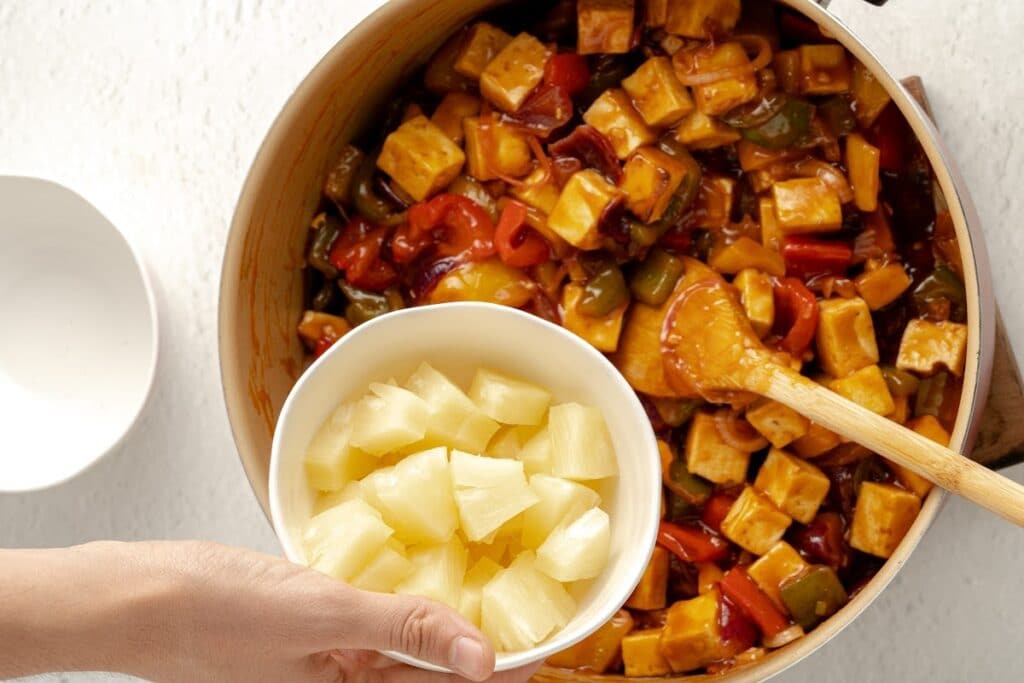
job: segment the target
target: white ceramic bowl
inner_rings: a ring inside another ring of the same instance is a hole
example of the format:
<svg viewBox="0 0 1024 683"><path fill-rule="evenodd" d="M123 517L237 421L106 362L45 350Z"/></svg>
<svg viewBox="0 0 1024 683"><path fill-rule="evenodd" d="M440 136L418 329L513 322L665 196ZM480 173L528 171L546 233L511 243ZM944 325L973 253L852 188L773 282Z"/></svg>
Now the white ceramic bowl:
<svg viewBox="0 0 1024 683"><path fill-rule="evenodd" d="M152 293L144 270L124 237L94 206L72 191L49 181L20 177L0 177L0 412L3 428L0 432L0 491L27 491L58 484L79 473L117 445L133 425L148 396L156 368L158 332Z"/></svg>
<svg viewBox="0 0 1024 683"><path fill-rule="evenodd" d="M514 374L551 390L554 402L574 401L596 406L604 413L618 458L619 474L602 497L611 521L611 551L607 569L578 595L579 611L564 629L540 645L527 651L497 655L496 670L514 669L543 659L581 640L605 623L625 601L642 575L655 540L660 514L660 465L655 437L644 411L632 389L604 356L567 330L515 309L482 303L455 303L395 312L366 323L343 337L301 377L284 404L274 437L270 470L270 505L274 526L289 559L305 565L301 536L315 501L304 476L302 459L313 434L340 403L363 395L371 382L408 376L425 360L462 386L467 386L475 370L482 366ZM437 668L396 652L387 655L422 668Z"/></svg>

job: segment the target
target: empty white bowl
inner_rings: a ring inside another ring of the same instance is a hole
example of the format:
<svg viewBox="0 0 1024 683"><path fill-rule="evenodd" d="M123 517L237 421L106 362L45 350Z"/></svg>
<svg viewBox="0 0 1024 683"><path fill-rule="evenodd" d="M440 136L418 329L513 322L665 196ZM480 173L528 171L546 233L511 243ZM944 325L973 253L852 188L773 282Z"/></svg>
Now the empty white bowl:
<svg viewBox="0 0 1024 683"><path fill-rule="evenodd" d="M465 388L479 366L504 371L550 389L555 403L573 401L598 407L604 413L618 459L619 475L601 496L611 522L611 553L605 572L577 594L578 612L565 628L530 651L497 654L496 671L514 669L543 659L578 642L603 625L626 600L641 577L654 544L660 515L661 475L656 439L647 417L633 390L605 357L566 329L515 309L482 303L455 303L402 310L373 320L348 333L306 371L289 394L277 423L270 466L270 501L273 524L289 560L306 565L301 537L315 501L304 475L303 457L314 433L340 403L362 396L371 382L406 378L425 360ZM397 652L386 655L421 668L442 670Z"/></svg>
<svg viewBox="0 0 1024 683"><path fill-rule="evenodd" d="M94 206L72 191L49 181L22 177L0 177L0 412L4 426L0 433L0 491L27 491L58 484L74 476L116 446L133 425L148 396L156 368L157 326L153 298L145 273L125 238Z"/></svg>

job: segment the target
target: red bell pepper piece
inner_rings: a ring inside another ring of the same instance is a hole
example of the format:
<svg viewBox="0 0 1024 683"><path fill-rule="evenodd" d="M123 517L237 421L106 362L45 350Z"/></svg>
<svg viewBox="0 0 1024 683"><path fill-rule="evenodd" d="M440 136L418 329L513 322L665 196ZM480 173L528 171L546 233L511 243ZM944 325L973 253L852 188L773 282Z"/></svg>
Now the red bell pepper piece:
<svg viewBox="0 0 1024 683"><path fill-rule="evenodd" d="M585 58L577 53L570 52L554 55L546 64L544 76L544 83L560 87L571 97L583 91L587 86L590 80L590 72Z"/></svg>
<svg viewBox="0 0 1024 683"><path fill-rule="evenodd" d="M711 497L705 504L702 513L701 520L703 524L717 533L721 533L721 525L735 501L734 497L719 493Z"/></svg>
<svg viewBox="0 0 1024 683"><path fill-rule="evenodd" d="M495 231L495 243L501 260L507 265L514 267L526 267L538 264L548 260L550 255L549 245L541 235L527 225L528 208L520 202L513 200L508 202L503 210Z"/></svg>
<svg viewBox="0 0 1024 683"><path fill-rule="evenodd" d="M657 543L687 563L715 561L722 559L728 555L729 545L725 540L694 526L682 526L665 521L661 521L659 528Z"/></svg>
<svg viewBox="0 0 1024 683"><path fill-rule="evenodd" d="M781 337L780 348L796 357L802 356L814 339L819 317L819 306L815 296L802 281L796 278L784 278L777 281L773 290L776 313L775 326Z"/></svg>
<svg viewBox="0 0 1024 683"><path fill-rule="evenodd" d="M853 251L849 245L841 242L821 240L803 237L789 237L784 239L781 251L785 262L787 275L806 279L818 275L845 275L852 261Z"/></svg>
<svg viewBox="0 0 1024 683"><path fill-rule="evenodd" d="M565 89L559 86L550 84L543 84L530 95L516 112L504 116L502 119L543 138L547 137L554 131L568 123L572 118L574 111L572 101Z"/></svg>
<svg viewBox="0 0 1024 683"><path fill-rule="evenodd" d="M734 567L727 572L719 582L719 588L723 594L739 607L758 627L767 638L773 637L790 626L789 621L754 582L742 567Z"/></svg>
<svg viewBox="0 0 1024 683"><path fill-rule="evenodd" d="M905 167L909 142L913 137L913 133L905 119L895 103L889 103L873 125L869 133L872 144L880 150L880 166L881 170L898 171Z"/></svg>
<svg viewBox="0 0 1024 683"><path fill-rule="evenodd" d="M338 337L324 336L317 340L315 344L313 353L315 358L318 358L326 352L338 339Z"/></svg>
<svg viewBox="0 0 1024 683"><path fill-rule="evenodd" d="M439 258L456 257L468 261L479 261L496 253L494 242L494 225L486 211L474 201L464 196L445 193L430 200L411 206L408 212L408 224L398 230L391 244L393 260L400 264L409 263L431 246L435 247L435 256Z"/></svg>
<svg viewBox="0 0 1024 683"><path fill-rule="evenodd" d="M348 224L332 247L329 256L330 263L344 274L346 281L358 288L377 291L385 289L397 282L397 273L392 264L381 259L381 249L390 229L386 227L377 227L362 217L357 217Z"/></svg>

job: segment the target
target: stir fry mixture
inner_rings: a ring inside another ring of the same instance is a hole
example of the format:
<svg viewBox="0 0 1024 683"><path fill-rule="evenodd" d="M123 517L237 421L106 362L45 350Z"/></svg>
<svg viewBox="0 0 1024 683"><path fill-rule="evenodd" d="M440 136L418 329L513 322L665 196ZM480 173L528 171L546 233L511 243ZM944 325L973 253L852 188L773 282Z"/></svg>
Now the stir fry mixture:
<svg viewBox="0 0 1024 683"><path fill-rule="evenodd" d="M725 278L760 339L831 390L945 445L958 405L967 344L966 301L953 223L909 126L872 73L806 18L771 2L724 0L580 0L532 4L531 11L501 10L456 32L378 119L379 127L341 151L325 178L323 211L313 220L308 252L308 308L297 330L313 355L322 353L354 326L400 307L452 301L487 301L523 309L563 325L609 356L646 405L663 457L664 513L656 549L638 588L616 618L588 640L550 660L554 666L636 675L713 671L751 662L805 634L847 604L894 551L917 515L930 483L772 401L747 399L718 405L695 392L663 351L666 328L685 335L686 321L669 320L674 300L709 278Z"/></svg>

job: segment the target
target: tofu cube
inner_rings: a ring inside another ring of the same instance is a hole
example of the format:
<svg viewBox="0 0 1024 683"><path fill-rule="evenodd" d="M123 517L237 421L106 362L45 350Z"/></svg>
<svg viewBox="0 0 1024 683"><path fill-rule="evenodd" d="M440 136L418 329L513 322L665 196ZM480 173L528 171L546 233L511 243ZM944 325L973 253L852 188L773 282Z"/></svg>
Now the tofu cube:
<svg viewBox="0 0 1024 683"><path fill-rule="evenodd" d="M634 0L577 0L578 54L623 54L629 52L632 46L634 30Z"/></svg>
<svg viewBox="0 0 1024 683"><path fill-rule="evenodd" d="M656 56L649 59L631 75L622 81L622 86L647 125L653 127L667 127L676 123L693 110L695 105L686 87L681 84L676 76L670 60L663 56Z"/></svg>
<svg viewBox="0 0 1024 683"><path fill-rule="evenodd" d="M692 213L695 227L713 230L723 229L730 224L736 180L725 176L705 175L702 179L697 198L692 208Z"/></svg>
<svg viewBox="0 0 1024 683"><path fill-rule="evenodd" d="M877 364L879 360L879 354L869 307L863 299L857 298L850 299L836 298L819 302L819 323L816 335L817 348L821 367L832 377L841 378L867 366Z"/></svg>
<svg viewBox="0 0 1024 683"><path fill-rule="evenodd" d="M524 179L524 185L510 188L511 195L530 206L542 211L546 214L550 214L557 203L560 193L558 186L552 178L543 183L538 183L544 173L543 169L537 168Z"/></svg>
<svg viewBox="0 0 1024 683"><path fill-rule="evenodd" d="M739 484L745 481L750 458L750 454L727 443L723 440L716 426L714 416L705 410L696 413L691 421L685 447L686 464L688 471L717 484Z"/></svg>
<svg viewBox="0 0 1024 683"><path fill-rule="evenodd" d="M774 202L772 199L766 197L759 200L759 212L761 228L761 239L764 246L775 251L780 251L784 236L776 218Z"/></svg>
<svg viewBox="0 0 1024 683"><path fill-rule="evenodd" d="M848 92L851 87L851 71L845 48L837 44L824 44L822 45L801 45L798 49L800 58L801 90L804 94L819 95L837 94Z"/></svg>
<svg viewBox="0 0 1024 683"><path fill-rule="evenodd" d="M797 94L801 92L802 83L800 67L800 55L797 49L776 52L773 57L773 67L779 87L787 94Z"/></svg>
<svg viewBox="0 0 1024 683"><path fill-rule="evenodd" d="M682 119L673 134L676 140L695 150L710 149L730 144L740 140L741 133L718 119L710 117L698 111L693 111Z"/></svg>
<svg viewBox="0 0 1024 683"><path fill-rule="evenodd" d="M895 404L879 366L875 365L869 365L842 378L831 381L828 386L834 392L854 402L875 413L885 416L889 415L895 411Z"/></svg>
<svg viewBox="0 0 1024 683"><path fill-rule="evenodd" d="M775 506L769 499L748 485L733 504L721 525L722 532L727 538L746 550L757 555L766 554L782 537L792 520Z"/></svg>
<svg viewBox="0 0 1024 683"><path fill-rule="evenodd" d="M775 448L771 449L754 482L754 487L760 491L782 511L792 518L803 524L808 524L813 520L829 489L829 480L823 472L815 466L782 450Z"/></svg>
<svg viewBox="0 0 1024 683"><path fill-rule="evenodd" d="M479 115L481 104L478 97L464 93L453 92L447 94L438 105L431 118L432 123L442 130L455 144L461 144L464 139L464 120Z"/></svg>
<svg viewBox="0 0 1024 683"><path fill-rule="evenodd" d="M688 600L677 601L669 608L660 639L660 651L674 672L687 672L723 658L724 646L718 620L719 591L715 590Z"/></svg>
<svg viewBox="0 0 1024 683"><path fill-rule="evenodd" d="M773 150L756 144L747 140L741 140L737 146L737 156L742 170L749 173L767 168L775 164L791 160L795 155L793 150L787 149Z"/></svg>
<svg viewBox="0 0 1024 683"><path fill-rule="evenodd" d="M741 0L669 0L664 25L667 33L692 38L709 38L708 25L714 26L716 36L732 30L739 20L741 9Z"/></svg>
<svg viewBox="0 0 1024 683"><path fill-rule="evenodd" d="M398 186L416 201L422 201L445 187L459 175L466 158L463 152L443 131L424 116L420 116L404 123L386 138L376 164L379 169L390 176Z"/></svg>
<svg viewBox="0 0 1024 683"><path fill-rule="evenodd" d="M619 159L625 159L640 147L654 143L657 136L646 124L641 116L633 106L626 92L620 89L608 89L597 98L583 116L584 120L608 138Z"/></svg>
<svg viewBox="0 0 1024 683"><path fill-rule="evenodd" d="M627 197L627 206L643 223L651 223L661 218L676 191L686 177L687 169L681 162L665 153L655 147L640 147L628 160L625 165L621 186Z"/></svg>
<svg viewBox="0 0 1024 683"><path fill-rule="evenodd" d="M524 135L513 127L505 125L495 120L485 125L478 116L464 119L464 127L467 168L469 174L481 181L495 180L501 175L513 177L520 177L529 173L532 168L532 156L528 141ZM490 148L492 158L488 159L484 152ZM490 136L489 140L484 136Z"/></svg>
<svg viewBox="0 0 1024 683"><path fill-rule="evenodd" d="M635 623L631 614L625 610L619 610L612 618L593 633L578 643L550 657L547 662L551 666L565 669L584 670L597 674L601 674L608 670L619 658L621 640L632 631Z"/></svg>
<svg viewBox="0 0 1024 683"><path fill-rule="evenodd" d="M883 558L888 558L895 550L913 523L920 509L920 499L915 495L892 485L869 482L865 482L861 485L855 508L850 535L850 544L857 550Z"/></svg>
<svg viewBox="0 0 1024 683"><path fill-rule="evenodd" d="M548 218L548 227L572 245L586 250L599 248L602 241L598 228L600 217L609 204L621 197L621 191L609 182L599 173L591 168L576 173L568 180Z"/></svg>
<svg viewBox="0 0 1024 683"><path fill-rule="evenodd" d="M853 189L855 206L860 210L867 212L875 211L878 207L878 195L880 187L880 149L868 143L864 137L858 133L853 133L846 137L846 161L849 172L849 178Z"/></svg>
<svg viewBox="0 0 1024 683"><path fill-rule="evenodd" d="M942 365L957 377L962 376L964 370L968 337L968 329L966 325L947 321L936 323L920 319L909 321L901 340L896 365L898 369L911 371L924 375L931 375Z"/></svg>
<svg viewBox="0 0 1024 683"><path fill-rule="evenodd" d="M628 303L623 304L606 315L600 318L590 317L579 312L578 304L584 293L583 285L567 284L563 289L562 305L563 311L562 325L567 329L583 339L602 352L614 352L617 348Z"/></svg>
<svg viewBox="0 0 1024 683"><path fill-rule="evenodd" d="M759 91L755 75L751 74L729 78L707 84L694 86L693 92L696 108L703 113L710 116L717 116L754 99ZM726 42L713 47L701 47L694 50L682 50L674 56L675 69L693 70L693 73L711 73L726 69L748 65L750 61L743 46L737 42Z"/></svg>
<svg viewBox="0 0 1024 683"><path fill-rule="evenodd" d="M660 546L656 546L640 581L630 597L624 605L629 608L649 611L665 608L667 601L667 583L669 571L669 559L668 552Z"/></svg>
<svg viewBox="0 0 1024 683"><path fill-rule="evenodd" d="M942 425L934 416L926 415L910 421L907 426L917 433L943 446L948 446L950 441L950 435ZM923 499L934 486L930 481L910 470L895 463L888 462L889 466L893 471L897 479L902 486Z"/></svg>
<svg viewBox="0 0 1024 683"><path fill-rule="evenodd" d="M842 226L842 208L838 193L817 178L798 178L773 183L772 193L777 221L782 231L786 234L830 232Z"/></svg>
<svg viewBox="0 0 1024 683"><path fill-rule="evenodd" d="M769 400L748 409L746 413L746 420L776 448L784 448L807 434L810 428L810 420L787 406L777 402Z"/></svg>
<svg viewBox="0 0 1024 683"><path fill-rule="evenodd" d="M475 80L480 78L488 64L513 40L511 35L487 22L479 22L470 27L454 62L454 70L462 75Z"/></svg>
<svg viewBox="0 0 1024 683"><path fill-rule="evenodd" d="M542 80L547 62L552 55L551 50L536 38L527 33L521 33L503 48L485 67L480 77L480 90L483 97L499 109L508 113L514 113Z"/></svg>
<svg viewBox="0 0 1024 683"><path fill-rule="evenodd" d="M792 450L802 458L809 459L823 455L842 443L842 437L811 421L806 434L791 443Z"/></svg>
<svg viewBox="0 0 1024 683"><path fill-rule="evenodd" d="M783 614L789 613L781 599L780 590L783 583L807 571L811 567L794 548L784 541L780 541L767 552L750 565L747 570L748 574Z"/></svg>
<svg viewBox="0 0 1024 683"><path fill-rule="evenodd" d="M741 304L751 325L758 337L763 339L771 330L774 323L775 313L773 287L771 275L754 268L747 268L740 271L733 280L733 284L739 291Z"/></svg>
<svg viewBox="0 0 1024 683"><path fill-rule="evenodd" d="M624 637L621 644L623 665L626 677L663 676L671 672L671 668L668 662L662 654L660 648L661 628L652 628L634 632Z"/></svg>
<svg viewBox="0 0 1024 683"><path fill-rule="evenodd" d="M861 128L869 129L892 99L881 83L863 64L855 60L852 69L852 94L855 104L855 114Z"/></svg>
<svg viewBox="0 0 1024 683"><path fill-rule="evenodd" d="M871 310L878 310L897 300L909 287L912 281L902 265L898 263L891 263L874 270L864 272L854 280L857 291Z"/></svg>
<svg viewBox="0 0 1024 683"><path fill-rule="evenodd" d="M751 268L760 270L772 275L782 277L786 270L785 263L781 254L765 247L760 243L746 236L742 236L731 243L712 249L708 258L708 264L717 271L726 274L735 274L745 269Z"/></svg>

